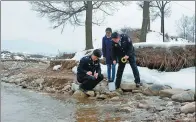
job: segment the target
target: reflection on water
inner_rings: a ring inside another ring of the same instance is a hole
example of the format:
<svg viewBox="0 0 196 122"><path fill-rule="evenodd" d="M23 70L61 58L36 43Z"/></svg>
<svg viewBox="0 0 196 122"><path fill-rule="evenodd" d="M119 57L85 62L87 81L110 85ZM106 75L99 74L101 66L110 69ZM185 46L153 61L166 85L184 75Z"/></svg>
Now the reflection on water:
<svg viewBox="0 0 196 122"><path fill-rule="evenodd" d="M45 94L40 94L33 91L25 90L10 84L1 83L1 121L4 122L70 122L74 121L74 117L73 117L75 109L74 104L66 101L69 101L67 100L58 100L52 97Z"/></svg>
<svg viewBox="0 0 196 122"><path fill-rule="evenodd" d="M70 99L70 96L65 95L61 94L60 95L54 94L37 93L37 92L21 89L13 85L2 83L1 84L1 121L4 122L119 122L121 121L121 117L120 113L116 112L115 111L116 107L114 107L113 104L102 101L91 100L86 98L87 99ZM117 106L118 109L120 107L118 106Z"/></svg>

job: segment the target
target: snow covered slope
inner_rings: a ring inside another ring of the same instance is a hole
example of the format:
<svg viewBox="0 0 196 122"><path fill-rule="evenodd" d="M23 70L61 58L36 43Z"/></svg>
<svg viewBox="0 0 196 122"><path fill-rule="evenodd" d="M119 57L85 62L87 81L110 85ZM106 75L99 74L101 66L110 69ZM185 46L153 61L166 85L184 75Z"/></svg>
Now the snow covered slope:
<svg viewBox="0 0 196 122"><path fill-rule="evenodd" d="M168 85L172 86L174 88L191 89L195 89L195 67L185 68L187 69L181 69L180 71L176 72L160 72L156 70L152 70L145 67L138 67L140 73L141 81L143 82L150 83L154 83ZM125 70L123 74L122 82L134 82L134 78L131 67L127 64L125 68ZM105 75L103 76L107 76L107 68L105 65L101 65L102 71L102 73ZM118 66L119 65L115 66L118 67Z"/></svg>

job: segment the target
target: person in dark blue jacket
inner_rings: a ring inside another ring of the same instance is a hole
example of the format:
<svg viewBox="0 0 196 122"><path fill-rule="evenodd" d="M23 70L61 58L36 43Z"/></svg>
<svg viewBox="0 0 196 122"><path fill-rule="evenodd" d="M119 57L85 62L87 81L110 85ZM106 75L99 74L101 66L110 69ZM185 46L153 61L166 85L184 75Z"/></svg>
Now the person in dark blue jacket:
<svg viewBox="0 0 196 122"><path fill-rule="evenodd" d="M98 49L97 49L95 50L94 50L92 55L83 57L80 61L79 64L78 68L77 69L77 79L79 83L81 83L79 87L81 89L79 90L85 91L92 90L98 83L102 81L104 77L101 73L101 70L99 58L102 56L102 52Z"/></svg>
<svg viewBox="0 0 196 122"><path fill-rule="evenodd" d="M116 79L116 89L122 91L120 88L121 81L123 73L126 63L126 61L120 60L123 58L128 61L132 69L133 73L135 79L136 87L140 87L142 84L140 82L140 75L137 67L135 53L131 38L128 36L124 34L118 34L117 32L113 32L111 36L113 41L112 46L112 56L113 62L115 65L118 60L118 67Z"/></svg>
<svg viewBox="0 0 196 122"><path fill-rule="evenodd" d="M103 37L102 42L102 50L104 59L107 65L107 72L108 82L113 82L115 78L115 73L116 69L115 68L115 64L113 64L112 57L112 51L111 53L112 47L112 37L111 39L112 29L110 28L106 28L105 33L106 31L106 35ZM111 68L112 70L112 79L111 76Z"/></svg>

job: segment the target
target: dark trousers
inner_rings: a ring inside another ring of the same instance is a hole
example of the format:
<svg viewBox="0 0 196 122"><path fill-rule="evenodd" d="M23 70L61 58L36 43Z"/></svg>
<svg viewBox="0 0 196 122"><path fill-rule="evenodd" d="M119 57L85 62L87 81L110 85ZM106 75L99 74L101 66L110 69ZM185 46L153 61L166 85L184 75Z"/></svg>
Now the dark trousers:
<svg viewBox="0 0 196 122"><path fill-rule="evenodd" d="M135 56L130 56L128 60L130 65L132 69L135 80L135 83L140 83L140 78L139 73L136 62ZM116 83L115 81L116 85L116 88L120 88L121 81L124 70L126 63L122 63L121 60L122 59L119 59L119 63L116 77Z"/></svg>
<svg viewBox="0 0 196 122"><path fill-rule="evenodd" d="M92 76L86 75L83 77L77 76L77 79L80 84L81 82L80 86L82 89L87 90L92 90L97 84L103 80L104 76L101 74L99 74L97 80L96 78Z"/></svg>

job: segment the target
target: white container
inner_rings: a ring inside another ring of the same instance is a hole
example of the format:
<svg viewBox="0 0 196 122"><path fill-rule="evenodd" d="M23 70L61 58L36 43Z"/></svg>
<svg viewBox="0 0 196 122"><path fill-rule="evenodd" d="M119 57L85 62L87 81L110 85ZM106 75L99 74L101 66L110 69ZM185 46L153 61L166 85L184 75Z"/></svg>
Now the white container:
<svg viewBox="0 0 196 122"><path fill-rule="evenodd" d="M115 82L110 82L108 83L109 91L113 91L116 90L115 86Z"/></svg>

